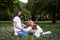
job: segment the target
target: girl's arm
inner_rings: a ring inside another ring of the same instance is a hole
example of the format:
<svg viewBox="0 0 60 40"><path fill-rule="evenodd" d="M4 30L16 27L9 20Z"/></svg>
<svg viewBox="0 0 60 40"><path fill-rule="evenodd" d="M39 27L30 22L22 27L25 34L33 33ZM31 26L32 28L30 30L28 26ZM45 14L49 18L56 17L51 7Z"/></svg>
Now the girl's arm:
<svg viewBox="0 0 60 40"><path fill-rule="evenodd" d="M16 21L14 21L13 24L17 29L22 30L24 28L19 28Z"/></svg>
<svg viewBox="0 0 60 40"><path fill-rule="evenodd" d="M22 23L23 28L24 27L26 27L28 26Z"/></svg>

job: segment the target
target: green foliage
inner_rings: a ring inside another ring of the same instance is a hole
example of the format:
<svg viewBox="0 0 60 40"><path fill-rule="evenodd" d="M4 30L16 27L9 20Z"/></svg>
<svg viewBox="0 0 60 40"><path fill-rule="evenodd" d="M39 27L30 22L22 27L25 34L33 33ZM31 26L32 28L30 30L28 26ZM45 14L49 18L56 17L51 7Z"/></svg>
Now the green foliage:
<svg viewBox="0 0 60 40"><path fill-rule="evenodd" d="M50 16L52 16L50 17L51 20L51 17L52 17L52 22L56 22L56 13L58 13L59 12L60 5L59 4L60 4L59 2L59 0L30 0L28 1L28 8L31 11L31 14L32 14L32 18L34 18L35 17L35 20L37 15L41 15L42 13L43 15L47 13L47 14L49 14ZM44 14L43 14L44 11ZM35 16L34 15L35 15ZM33 16L34 16L34 17Z"/></svg>
<svg viewBox="0 0 60 40"><path fill-rule="evenodd" d="M30 12L26 9L26 6L27 4L25 4L21 2L19 0L3 0L4 1L0 0L0 21L11 21L13 16L13 10L19 7L22 8L22 13L24 17L24 20L26 20L27 18L30 18L31 16ZM27 15L30 17L27 17ZM2 16L1 15L2 15ZM25 16L26 15L26 16ZM26 17L27 17L27 18Z"/></svg>
<svg viewBox="0 0 60 40"><path fill-rule="evenodd" d="M0 21L4 21L5 20L6 21L11 20L13 8L13 0L2 0L4 1L0 0L0 14L3 16L0 16Z"/></svg>
<svg viewBox="0 0 60 40"><path fill-rule="evenodd" d="M23 11L22 11L22 14L25 21L27 19L32 17L34 20L37 20L39 18L38 15L40 15L41 16L42 14L44 15L44 14L46 14L46 13L49 14L51 16L52 12L56 15L55 13L58 13L57 15L58 16L57 19L60 19L60 14L59 13L60 13L60 9L59 8L60 8L60 0L29 0L28 3L25 4L21 2L19 0L3 0L4 1L0 0L0 13L2 16L0 16L0 21L4 21L5 19L9 21L12 19L12 16L13 16L13 10L19 7L21 7ZM41 17L42 18L41 20L43 19L44 20L43 17ZM51 17L48 18L51 19ZM27 9L27 8L29 8ZM53 11L53 10L55 10ZM43 13L44 12L44 14ZM6 16L6 15L8 15ZM7 17L7 16L9 16ZM4 18L6 18L4 19ZM49 14L50 13L50 14Z"/></svg>
<svg viewBox="0 0 60 40"><path fill-rule="evenodd" d="M31 13L25 8L23 8L22 11L23 20L27 20L29 18L31 18ZM24 19L24 18L25 18L26 19Z"/></svg>
<svg viewBox="0 0 60 40"><path fill-rule="evenodd" d="M47 10L48 11L48 9L51 10L52 8L49 7L53 7L52 5L56 5L57 6L57 5L60 6L58 5L59 3L58 2L59 2L59 0L30 0L28 1L28 6L29 8L28 8L29 10L33 11L33 10L36 10L36 11L39 10L40 12L42 11L42 12ZM49 8L50 8L50 9ZM32 9L33 9L33 10ZM35 12L35 11L34 12Z"/></svg>

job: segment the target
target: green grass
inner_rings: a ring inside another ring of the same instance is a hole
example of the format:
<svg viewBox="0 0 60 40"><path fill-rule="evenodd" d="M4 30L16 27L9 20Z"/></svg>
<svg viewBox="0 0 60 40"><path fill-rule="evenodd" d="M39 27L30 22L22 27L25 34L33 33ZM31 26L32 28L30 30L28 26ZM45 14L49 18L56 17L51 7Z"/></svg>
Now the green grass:
<svg viewBox="0 0 60 40"><path fill-rule="evenodd" d="M35 40L60 40L60 23L53 24L51 23L41 23L37 22L39 23L35 23L38 24L42 27L40 28L43 28L44 31L51 31L52 33L53 34L43 36L38 38L34 37ZM14 33L13 30L13 26L11 22L0 22L0 40L20 40L21 37L17 36L19 37L15 37L13 33ZM27 40L32 40L32 35L28 35ZM24 40L27 38L25 37L24 37Z"/></svg>

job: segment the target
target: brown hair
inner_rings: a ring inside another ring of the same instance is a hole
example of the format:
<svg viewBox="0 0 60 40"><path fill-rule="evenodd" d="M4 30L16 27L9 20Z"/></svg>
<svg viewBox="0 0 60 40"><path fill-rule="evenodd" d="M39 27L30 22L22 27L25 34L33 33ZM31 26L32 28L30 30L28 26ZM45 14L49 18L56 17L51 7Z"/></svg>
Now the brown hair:
<svg viewBox="0 0 60 40"><path fill-rule="evenodd" d="M17 16L19 11L23 11L22 10L21 8L18 8L14 10L14 16L13 14L14 17Z"/></svg>
<svg viewBox="0 0 60 40"><path fill-rule="evenodd" d="M14 10L14 13L13 18L19 14L17 13L23 10L20 8L18 8ZM21 14L19 17L21 18Z"/></svg>

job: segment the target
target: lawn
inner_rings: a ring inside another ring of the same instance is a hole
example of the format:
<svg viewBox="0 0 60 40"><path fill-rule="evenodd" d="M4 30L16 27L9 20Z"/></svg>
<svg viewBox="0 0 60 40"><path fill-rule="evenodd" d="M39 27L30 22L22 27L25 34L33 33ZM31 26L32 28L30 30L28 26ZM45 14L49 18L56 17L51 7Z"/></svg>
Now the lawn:
<svg viewBox="0 0 60 40"><path fill-rule="evenodd" d="M53 24L51 23L44 23L36 22L37 25L38 23L41 27L41 29L42 27L44 31L51 31L52 33L53 34L43 36L38 38L34 37L33 39L33 37L30 33L28 36L29 37L23 37L23 40L34 40L32 39L37 40L60 40L60 23ZM0 22L0 40L20 40L22 38L18 36L16 38L13 33L14 33L13 30L12 22Z"/></svg>

